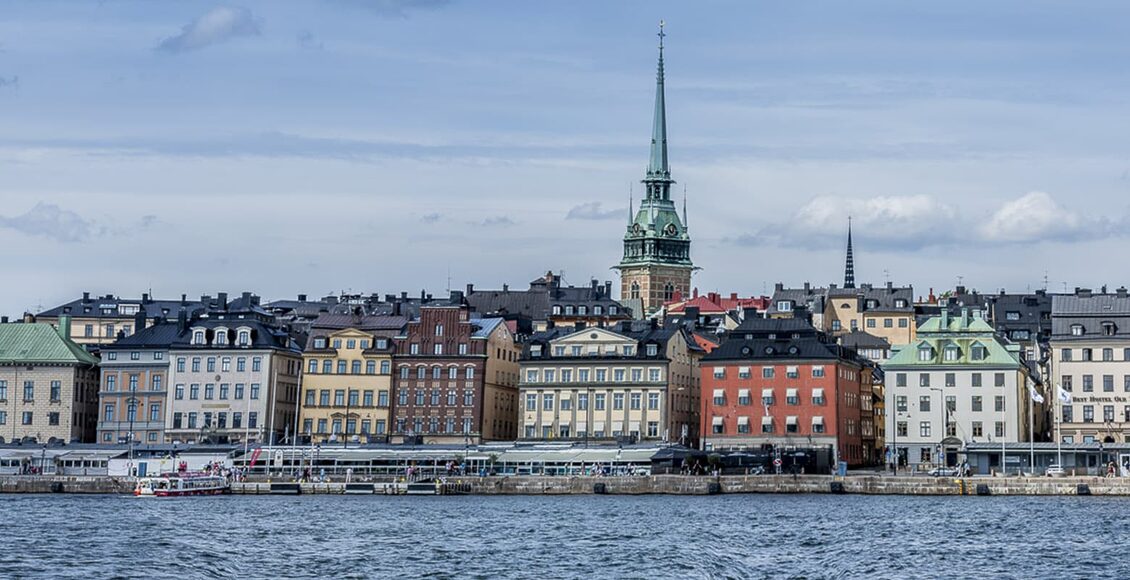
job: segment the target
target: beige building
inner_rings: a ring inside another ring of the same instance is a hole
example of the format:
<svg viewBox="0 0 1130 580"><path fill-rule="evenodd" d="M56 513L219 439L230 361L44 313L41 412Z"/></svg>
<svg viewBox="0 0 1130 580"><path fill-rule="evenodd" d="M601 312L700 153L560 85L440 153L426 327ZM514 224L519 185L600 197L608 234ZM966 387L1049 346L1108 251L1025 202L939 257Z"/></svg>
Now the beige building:
<svg viewBox="0 0 1130 580"><path fill-rule="evenodd" d="M151 325L162 319L175 319L182 308L191 314L227 301L227 295L222 293L215 299L209 296L202 296L200 301L190 301L184 296L179 300L154 300L146 293L139 299L125 298L113 295L93 296L88 292L84 292L81 298L36 314L33 321L58 326L62 317L69 317L69 331L73 341L82 345L99 345L113 343L120 335L129 336L139 329L138 319L147 320Z"/></svg>
<svg viewBox="0 0 1130 580"><path fill-rule="evenodd" d="M300 433L315 443L338 442L343 439L359 442L384 441L388 438L393 387L393 338L405 327L406 317L339 314L325 313L313 322L304 353L305 371L303 376Z"/></svg>
<svg viewBox="0 0 1130 580"><path fill-rule="evenodd" d="M69 338L68 333L70 326L65 315L58 330L48 324L34 323L0 324L0 442L31 440L41 443L56 441L65 442L94 442L97 420L98 360Z"/></svg>
<svg viewBox="0 0 1130 580"><path fill-rule="evenodd" d="M698 439L699 386L698 361L704 353L681 326L661 328L649 323L622 323L616 328L553 329L533 336L523 355L519 388L522 404L520 437L524 439L620 439L672 441L694 446Z"/></svg>
<svg viewBox="0 0 1130 580"><path fill-rule="evenodd" d="M168 381L172 389L167 406L165 433L166 442L228 441L233 442L282 442L294 433L302 358L296 343L283 329L273 326L266 317L254 311L242 312L208 312L200 319L178 319L178 336L169 348L170 368Z"/></svg>

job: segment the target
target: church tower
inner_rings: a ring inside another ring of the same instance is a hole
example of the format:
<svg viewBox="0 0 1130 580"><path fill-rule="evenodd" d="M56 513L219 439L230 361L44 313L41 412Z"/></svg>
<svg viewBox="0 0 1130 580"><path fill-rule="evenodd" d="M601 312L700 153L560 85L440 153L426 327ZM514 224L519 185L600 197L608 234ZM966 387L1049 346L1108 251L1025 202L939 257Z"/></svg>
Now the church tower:
<svg viewBox="0 0 1130 580"><path fill-rule="evenodd" d="M850 215L848 221L847 244L844 281L843 288L848 289L855 289L855 284L854 263L852 242L851 221Z"/></svg>
<svg viewBox="0 0 1130 580"><path fill-rule="evenodd" d="M651 314L677 294L687 298L690 294L691 274L694 268L690 258L690 239L686 226L686 200L684 194L683 217L681 221L671 195L672 178L668 161L664 84L663 40L665 35L660 22L657 80L649 164L643 181L645 196L636 212L630 204L627 229L625 234L623 259L616 267L621 273L621 300L627 305L642 306L642 312L636 314Z"/></svg>

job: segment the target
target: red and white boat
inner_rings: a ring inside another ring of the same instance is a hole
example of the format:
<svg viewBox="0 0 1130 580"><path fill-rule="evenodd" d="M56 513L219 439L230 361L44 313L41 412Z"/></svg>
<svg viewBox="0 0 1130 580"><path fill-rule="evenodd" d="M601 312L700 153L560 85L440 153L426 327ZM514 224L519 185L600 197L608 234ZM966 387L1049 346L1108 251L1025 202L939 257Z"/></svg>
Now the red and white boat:
<svg viewBox="0 0 1130 580"><path fill-rule="evenodd" d="M184 472L162 474L161 476L139 478L134 492L135 496L169 497L199 495L217 495L229 492L230 486L226 477L204 473Z"/></svg>

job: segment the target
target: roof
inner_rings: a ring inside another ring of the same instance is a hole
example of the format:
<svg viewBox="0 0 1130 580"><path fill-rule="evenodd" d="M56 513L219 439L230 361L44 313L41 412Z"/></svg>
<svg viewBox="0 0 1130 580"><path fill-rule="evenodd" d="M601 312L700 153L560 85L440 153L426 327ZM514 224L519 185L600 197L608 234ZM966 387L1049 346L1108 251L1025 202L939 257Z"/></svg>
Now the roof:
<svg viewBox="0 0 1130 580"><path fill-rule="evenodd" d="M862 301L859 307L859 311L904 312L913 312L914 306L913 291L912 287L895 287L889 283L884 286L876 288L870 284L862 284L856 288L842 288L830 287L827 294L831 298L848 298L853 297ZM874 305L868 306L869 301L874 301ZM901 299L902 305L898 305Z"/></svg>
<svg viewBox="0 0 1130 580"><path fill-rule="evenodd" d="M823 312L827 288L812 287L807 285L803 288L784 288L782 284L777 283L767 313L771 315L789 312L779 310L778 305L783 302L791 302L794 308L802 306L813 312Z"/></svg>
<svg viewBox="0 0 1130 580"><path fill-rule="evenodd" d="M144 309L146 318L150 318L175 316L182 306L190 311L198 311L204 309L204 304L198 301L164 300L154 300L144 296L139 299L130 299L107 295L99 297L86 297L71 301L38 313L36 318L56 318L62 315L69 315L77 317L100 317L105 316L109 318L122 319L133 318L133 314L118 314L118 306L123 304L128 305L136 305ZM102 306L112 306L114 311L110 314L102 315Z"/></svg>
<svg viewBox="0 0 1130 580"><path fill-rule="evenodd" d="M530 337L525 346L524 358L529 359L529 346L534 344L547 345L551 342L558 339L599 330L622 336L639 344L655 343L661 346L656 356L648 357L645 349L637 348L632 356L626 358L666 358L665 348L669 340L677 334L683 335L690 351L705 351L690 335L685 327L672 325L662 326L653 326L650 321L624 321L619 324L606 327L588 327L579 329L570 327L558 327L534 334ZM551 359L556 357L547 349L543 349L543 355L538 359ZM598 358L609 358L609 356L601 353ZM620 354L616 354L613 358L625 358ZM571 355L566 357L571 360L577 358Z"/></svg>
<svg viewBox="0 0 1130 580"><path fill-rule="evenodd" d="M230 332L242 327L251 328L251 343L248 348L257 349L267 348L300 352L301 346L283 329L256 318L203 318L189 321L184 332L179 334L169 347L175 349L241 348L235 345L235 336L229 337L228 345L223 347L213 347L209 345L195 345L191 344L192 333L195 328L203 328L210 332L219 327L227 328Z"/></svg>
<svg viewBox="0 0 1130 580"><path fill-rule="evenodd" d="M104 345L100 348L106 350L131 349L167 349L179 337L178 324L174 322L163 322L158 324L148 326L128 336L123 337L110 344Z"/></svg>
<svg viewBox="0 0 1130 580"><path fill-rule="evenodd" d="M404 316L376 315L367 315L339 314L323 312L312 323L311 330L337 330L349 328L354 328L360 330L377 330L400 331L408 322L408 318Z"/></svg>
<svg viewBox="0 0 1130 580"><path fill-rule="evenodd" d="M951 319L944 310L942 315L931 319L919 327L916 342L895 349L890 358L883 366L887 369L898 367L939 366L976 366L1022 368L1019 349L1003 343L990 325L983 320L965 316ZM972 357L974 345L986 348L984 358L975 361ZM945 360L946 348L957 348L956 358ZM929 358L923 360L918 352L924 347L931 350Z"/></svg>
<svg viewBox="0 0 1130 580"><path fill-rule="evenodd" d="M30 363L65 363L97 365L98 359L84 350L81 346L70 340L64 339L53 326L43 323L10 323L0 325L0 364L7 363L21 364Z"/></svg>
<svg viewBox="0 0 1130 580"><path fill-rule="evenodd" d="M500 318L481 318L479 319L472 319L471 322L475 329L472 333L472 338L488 338L500 325L504 325L504 319Z"/></svg>
<svg viewBox="0 0 1130 580"><path fill-rule="evenodd" d="M863 331L855 330L843 335L839 339L842 345L855 349L889 349L891 345L885 338L875 336Z"/></svg>

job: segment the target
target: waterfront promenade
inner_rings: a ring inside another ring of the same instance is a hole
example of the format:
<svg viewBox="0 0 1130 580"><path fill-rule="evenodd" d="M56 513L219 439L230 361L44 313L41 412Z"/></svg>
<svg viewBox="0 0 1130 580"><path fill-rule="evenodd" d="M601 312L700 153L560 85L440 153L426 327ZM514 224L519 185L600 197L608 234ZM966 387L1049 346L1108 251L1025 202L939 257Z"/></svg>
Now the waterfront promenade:
<svg viewBox="0 0 1130 580"><path fill-rule="evenodd" d="M655 495L784 494L930 495L1041 495L1045 496L1084 495L1130 496L1130 479L1091 477L998 477L940 478L920 476L854 475L846 477L818 475L685 476L678 475L597 477L583 476L523 476L451 477L434 484L436 493L451 495ZM387 494L404 493L403 483L394 478L375 478L369 481L340 482L304 483L258 478L258 480L232 484L232 494L299 494L312 495L353 494ZM0 493L57 493L112 494L132 493L133 483L129 478L105 477L70 477L0 476Z"/></svg>

